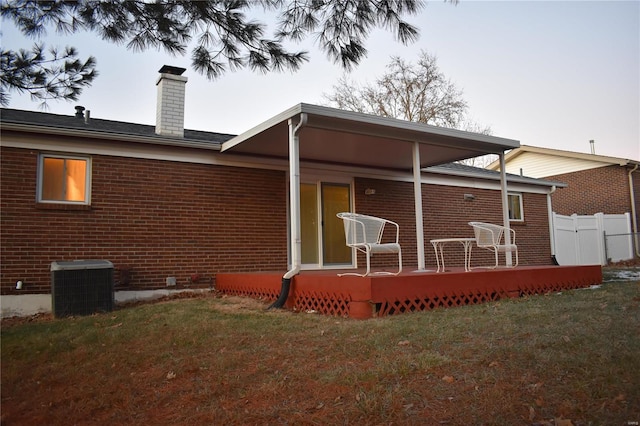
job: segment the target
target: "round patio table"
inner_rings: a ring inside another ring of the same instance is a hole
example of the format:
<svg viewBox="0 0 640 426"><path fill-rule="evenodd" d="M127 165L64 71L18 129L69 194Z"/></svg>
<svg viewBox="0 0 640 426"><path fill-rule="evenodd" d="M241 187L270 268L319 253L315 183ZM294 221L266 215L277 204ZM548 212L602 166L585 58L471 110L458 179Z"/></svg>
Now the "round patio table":
<svg viewBox="0 0 640 426"><path fill-rule="evenodd" d="M461 243L464 249L464 257L465 255L464 266L465 272L469 272L471 269L470 264L471 258L471 254L472 244L477 240L474 238L445 238L443 239L436 239L430 240L434 248L436 256L437 265L438 267L437 272L445 271L445 266L443 252L444 246L448 243L453 242L457 242Z"/></svg>

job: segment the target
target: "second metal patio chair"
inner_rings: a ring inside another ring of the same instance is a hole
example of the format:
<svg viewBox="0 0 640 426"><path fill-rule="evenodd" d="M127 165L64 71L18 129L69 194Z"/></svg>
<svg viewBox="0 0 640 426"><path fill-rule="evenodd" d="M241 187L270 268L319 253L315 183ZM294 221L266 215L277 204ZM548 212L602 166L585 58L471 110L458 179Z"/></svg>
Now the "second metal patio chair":
<svg viewBox="0 0 640 426"><path fill-rule="evenodd" d="M473 227L477 246L494 252L495 256L495 266L488 266L492 269L498 267L498 253L515 252L515 265L511 265L515 268L518 264L518 250L515 241L515 231L506 227L489 223L477 222L469 222L469 225ZM507 229L511 234L511 239L510 244L505 244L504 239L504 234Z"/></svg>

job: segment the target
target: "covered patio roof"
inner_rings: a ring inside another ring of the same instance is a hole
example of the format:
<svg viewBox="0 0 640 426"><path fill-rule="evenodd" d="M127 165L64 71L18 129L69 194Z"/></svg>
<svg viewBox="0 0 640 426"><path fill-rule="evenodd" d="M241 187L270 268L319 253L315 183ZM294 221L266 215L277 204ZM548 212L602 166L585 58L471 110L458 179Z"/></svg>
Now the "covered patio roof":
<svg viewBox="0 0 640 426"><path fill-rule="evenodd" d="M223 143L220 151L284 159L289 158L289 135L288 120L293 119L297 123L301 114L307 114L307 121L298 133L300 138L299 161L317 162L406 171L413 169L413 143L418 142L421 168L492 153L497 154L520 146L519 142L514 140L377 116L301 103L277 115L255 127Z"/></svg>
<svg viewBox="0 0 640 426"><path fill-rule="evenodd" d="M487 154L498 154L503 162L505 151L520 147L518 141L378 116L301 103L279 114L246 132L223 143L220 151L288 160L289 164L291 247L292 268L283 276L283 285L301 270L300 190L300 162L312 162L413 172L418 270L425 270L421 172L423 168ZM503 219L505 226L509 226L507 200L506 177L503 166L501 173L501 184ZM511 260L508 253L506 262L510 265ZM509 244L509 232L504 243Z"/></svg>

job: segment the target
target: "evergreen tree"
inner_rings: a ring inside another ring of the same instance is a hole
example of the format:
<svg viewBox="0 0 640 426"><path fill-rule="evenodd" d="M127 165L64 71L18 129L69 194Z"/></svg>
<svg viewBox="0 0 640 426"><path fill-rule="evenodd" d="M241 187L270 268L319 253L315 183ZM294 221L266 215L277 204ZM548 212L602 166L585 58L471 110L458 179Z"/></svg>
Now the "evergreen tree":
<svg viewBox="0 0 640 426"><path fill-rule="evenodd" d="M424 5L423 0L286 0L146 1L140 0L78 1L1 0L0 17L13 22L27 37L42 38L50 28L60 33L71 34L81 31L93 32L105 40L123 45L134 51L143 51L151 48L162 49L174 55L185 55L191 42L196 41L191 51L192 68L213 80L225 72L247 67L260 72L288 70L295 71L309 58L306 51L289 51L284 43L299 41L311 36L330 59L348 70L366 56L365 42L373 28L383 28L392 32L399 41L406 44L417 39L419 30L403 20L404 16L417 14ZM91 57L84 62L77 59L77 54L72 47L60 55L54 48L48 59L41 44L29 50L12 51L1 49L0 102L8 105L10 90L29 92L35 100L60 99L76 100L81 92L97 76L95 59ZM250 19L250 14L260 8L277 14L275 33L268 38L266 23Z"/></svg>

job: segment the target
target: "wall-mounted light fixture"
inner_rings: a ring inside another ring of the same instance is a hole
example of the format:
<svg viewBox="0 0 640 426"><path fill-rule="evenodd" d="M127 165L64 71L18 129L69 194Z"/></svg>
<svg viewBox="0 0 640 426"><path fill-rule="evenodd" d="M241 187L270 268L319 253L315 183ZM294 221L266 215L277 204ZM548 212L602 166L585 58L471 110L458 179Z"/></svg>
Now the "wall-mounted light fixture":
<svg viewBox="0 0 640 426"><path fill-rule="evenodd" d="M23 281L20 280L16 282L16 286L15 289L17 290L21 290L23 287Z"/></svg>
<svg viewBox="0 0 640 426"><path fill-rule="evenodd" d="M463 199L466 201L471 201L475 200L475 196L472 194L467 193L463 195Z"/></svg>
<svg viewBox="0 0 640 426"><path fill-rule="evenodd" d="M372 188L367 188L364 193L366 194L364 195L374 195L376 194L376 190Z"/></svg>

